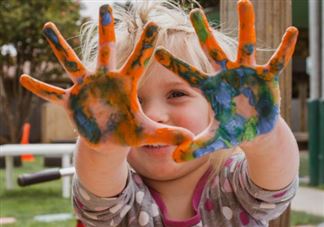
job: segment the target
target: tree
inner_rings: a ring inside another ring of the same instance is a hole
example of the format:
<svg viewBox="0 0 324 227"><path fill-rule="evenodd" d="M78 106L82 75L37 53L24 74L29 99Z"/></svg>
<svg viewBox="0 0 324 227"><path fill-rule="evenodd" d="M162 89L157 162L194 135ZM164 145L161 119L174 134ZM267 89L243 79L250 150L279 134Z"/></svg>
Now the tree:
<svg viewBox="0 0 324 227"><path fill-rule="evenodd" d="M28 1L14 0L8 1L0 1L0 66L0 112L3 125L9 132L2 141L14 143L19 141L19 133L22 125L29 117L32 109L33 103L35 103L36 97L19 85L19 78L22 73L27 73L40 80L47 81L62 77L63 71L51 51L45 39L41 34L43 25L48 21L53 21L67 38L76 36L81 23L80 10L81 6L78 1L68 0L45 1L39 0L30 0ZM72 41L71 46L78 46L78 40L67 40Z"/></svg>

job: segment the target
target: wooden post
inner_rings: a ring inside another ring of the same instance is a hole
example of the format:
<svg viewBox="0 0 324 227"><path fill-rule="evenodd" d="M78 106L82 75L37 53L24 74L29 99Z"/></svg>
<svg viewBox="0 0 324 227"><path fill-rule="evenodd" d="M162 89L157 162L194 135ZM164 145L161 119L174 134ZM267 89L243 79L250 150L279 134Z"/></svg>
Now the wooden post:
<svg viewBox="0 0 324 227"><path fill-rule="evenodd" d="M273 53L273 52L278 46L287 27L291 25L292 21L292 11L291 0L269 1L251 0L254 6L255 12L255 22L257 41L257 48L272 49L272 51L257 51L257 63L262 64L266 63ZM236 6L237 0L221 0L220 9L220 22L222 31L229 34L233 34L233 36L237 37L237 8ZM281 114L288 124L290 125L291 121L291 98L292 90L291 92L292 76L291 63L282 73L280 77L281 105ZM290 226L290 208L288 208L280 217L270 223L270 227L283 227Z"/></svg>

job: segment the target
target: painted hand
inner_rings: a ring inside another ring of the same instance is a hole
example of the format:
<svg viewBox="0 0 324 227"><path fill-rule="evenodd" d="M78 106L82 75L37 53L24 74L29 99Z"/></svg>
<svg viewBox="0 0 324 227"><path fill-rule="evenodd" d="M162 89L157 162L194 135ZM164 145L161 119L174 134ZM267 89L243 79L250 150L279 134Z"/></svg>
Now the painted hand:
<svg viewBox="0 0 324 227"><path fill-rule="evenodd" d="M167 127L161 124L156 123L145 116L141 109L140 105L137 98L137 84L153 52L158 31L158 27L152 22L146 25L142 34L131 55L118 72L115 68L115 43L114 20L110 6L104 5L100 8L99 23L98 28L99 32L98 57L97 70L93 73L88 72L75 53L64 39L54 24L50 23L45 24L43 32L56 56L74 83L73 86L67 89L62 89L36 80L27 75L22 75L20 81L23 86L40 97L49 101L62 105L67 111L79 133L91 146L95 148L108 142L129 146L135 146L145 144L173 144L178 145L185 140L194 138L191 133L183 129L172 127Z"/></svg>
<svg viewBox="0 0 324 227"><path fill-rule="evenodd" d="M279 115L280 107L279 78L279 74L285 67L288 63L293 53L297 38L298 32L296 28L292 27L288 28L277 50L265 65L255 65L256 40L254 24L254 12L252 3L247 0L238 0L239 27L239 40L237 52L237 57L234 62L228 59L228 58L214 37L204 14L201 10L193 10L190 14L191 21L199 39L202 48L214 66L217 73L213 75L209 75L200 71L194 67L171 55L167 50L160 48L156 51L155 57L164 66L185 80L192 86L200 89L210 104L214 112L214 120L204 132L196 136L193 142L187 143L180 145L174 153L174 160L179 161L190 160L211 152L240 144L246 141L253 140L256 136L270 132L272 130Z"/></svg>

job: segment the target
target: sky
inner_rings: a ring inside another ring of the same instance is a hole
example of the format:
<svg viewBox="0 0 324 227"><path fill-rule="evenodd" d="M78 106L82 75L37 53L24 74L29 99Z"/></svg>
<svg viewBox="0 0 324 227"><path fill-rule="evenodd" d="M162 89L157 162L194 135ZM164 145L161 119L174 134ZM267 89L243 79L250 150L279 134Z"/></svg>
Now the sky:
<svg viewBox="0 0 324 227"><path fill-rule="evenodd" d="M93 19L96 19L98 15L99 7L104 4L115 2L119 1L120 2L126 2L123 0L88 0L80 0L80 2L87 8L83 10L82 9L81 14L84 16L89 16Z"/></svg>

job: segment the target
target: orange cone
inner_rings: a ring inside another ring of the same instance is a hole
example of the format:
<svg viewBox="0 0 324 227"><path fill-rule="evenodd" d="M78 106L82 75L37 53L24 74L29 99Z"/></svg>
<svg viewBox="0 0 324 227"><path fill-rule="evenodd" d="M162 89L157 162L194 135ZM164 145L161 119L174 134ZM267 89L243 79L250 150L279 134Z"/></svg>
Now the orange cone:
<svg viewBox="0 0 324 227"><path fill-rule="evenodd" d="M25 123L24 122L22 135L21 142L19 143L23 144L27 144L29 143L30 127L31 127L29 123ZM35 160L34 156L31 154L23 154L25 155L21 155L21 160L24 162L31 162Z"/></svg>

